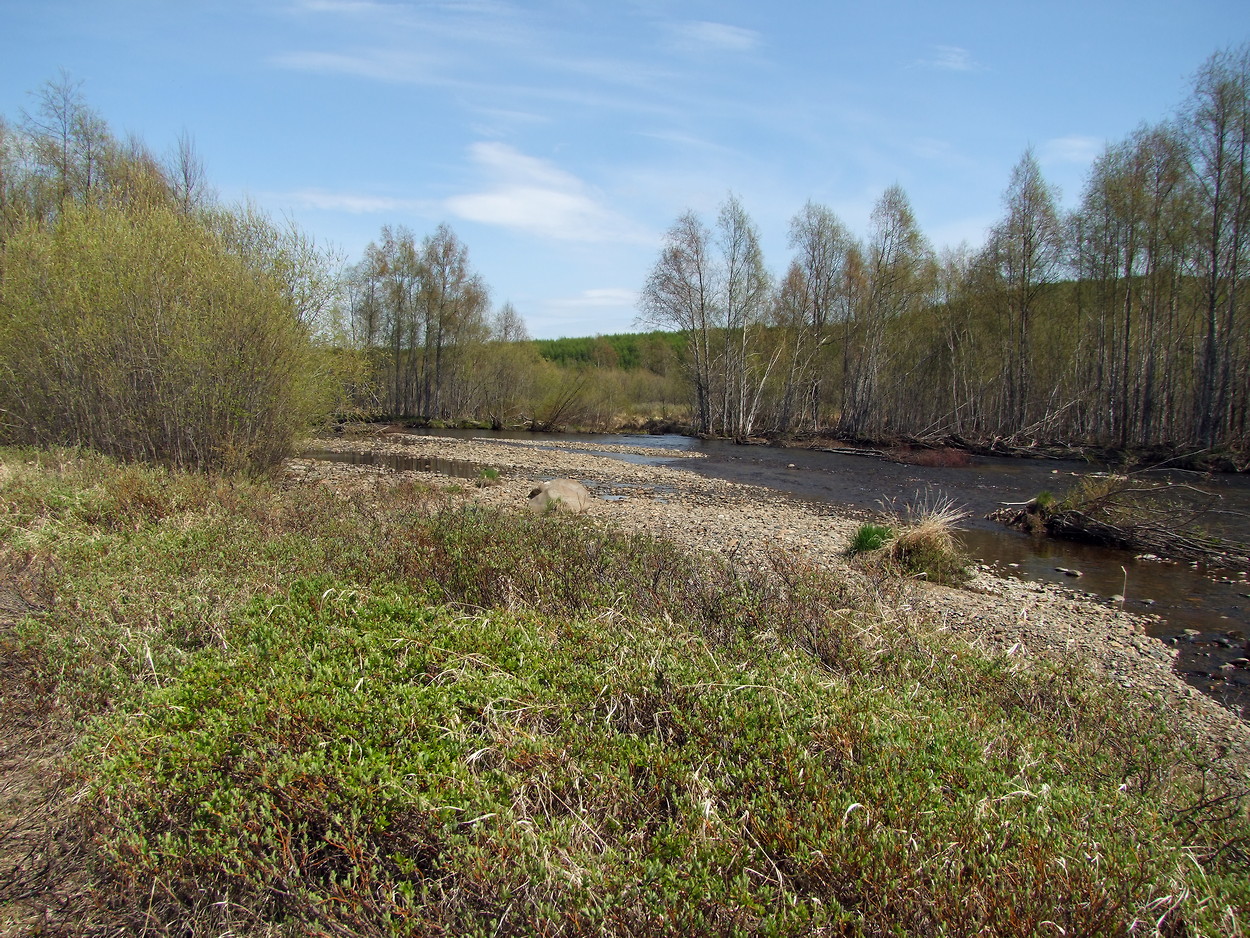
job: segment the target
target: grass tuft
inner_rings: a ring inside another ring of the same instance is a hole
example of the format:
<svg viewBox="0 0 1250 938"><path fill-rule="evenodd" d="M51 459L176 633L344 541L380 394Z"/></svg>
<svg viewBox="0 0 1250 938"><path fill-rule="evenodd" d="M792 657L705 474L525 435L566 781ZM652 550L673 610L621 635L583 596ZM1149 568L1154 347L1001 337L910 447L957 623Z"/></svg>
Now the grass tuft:
<svg viewBox="0 0 1250 938"><path fill-rule="evenodd" d="M933 582L949 585L958 585L967 579L967 560L954 532L959 522L968 516L950 497L940 496L932 499L927 499L909 508L906 524L900 524L900 531L889 546L890 557L907 575L925 578Z"/></svg>
<svg viewBox="0 0 1250 938"><path fill-rule="evenodd" d="M865 522L858 527L848 549L848 555L853 556L880 550L887 546L895 537L894 529L889 526L872 522Z"/></svg>
<svg viewBox="0 0 1250 938"><path fill-rule="evenodd" d="M968 560L955 535L956 526L966 517L966 512L945 495L923 499L900 510L891 505L887 506L891 521L887 524L868 522L858 528L847 551L848 556L864 556L870 564L883 565L891 571L908 577L919 578L946 585L959 586L968 579Z"/></svg>

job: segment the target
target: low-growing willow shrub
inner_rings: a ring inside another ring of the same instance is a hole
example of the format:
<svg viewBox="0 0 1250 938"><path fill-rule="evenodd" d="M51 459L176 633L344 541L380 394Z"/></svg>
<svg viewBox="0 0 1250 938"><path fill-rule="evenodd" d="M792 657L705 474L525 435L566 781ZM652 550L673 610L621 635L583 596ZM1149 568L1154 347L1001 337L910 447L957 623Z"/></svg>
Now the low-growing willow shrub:
<svg viewBox="0 0 1250 938"><path fill-rule="evenodd" d="M0 630L0 664L84 729L73 759L72 821L60 834L74 865L53 874L81 885L95 934L499 934L503 935L816 934L1235 934L1249 904L1246 795L1219 766L1195 757L1141 698L1096 685L1075 663L988 656L875 601L875 591L789 556L748 572L601 524L472 508L436 491L400 484L350 494L155 469L67 451L0 451L0 576L29 594L31 615Z"/></svg>
<svg viewBox="0 0 1250 938"><path fill-rule="evenodd" d="M227 652L201 655L172 685L148 691L129 711L101 723L81 751L107 892L138 928L256 933L286 922L304 932L375 934L637 935L642 934L1047 934L1124 935L1142 917L1183 927L1189 861L1157 804L1124 786L1125 761L1039 727L1027 709L953 705L950 686L849 680L833 684L799 652L754 653L749 636L719 647L695 632L641 621L494 612L466 615L402 592L374 596L324 579L297 584L287 596L254 604ZM1010 678L1027 688L1036 679L966 658L991 686Z"/></svg>

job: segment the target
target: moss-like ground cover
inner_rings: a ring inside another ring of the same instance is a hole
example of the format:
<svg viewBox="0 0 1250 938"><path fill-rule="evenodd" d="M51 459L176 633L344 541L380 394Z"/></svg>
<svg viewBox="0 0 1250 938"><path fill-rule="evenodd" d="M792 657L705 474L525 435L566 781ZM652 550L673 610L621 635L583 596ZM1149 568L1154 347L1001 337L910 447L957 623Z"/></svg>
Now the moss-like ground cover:
<svg viewBox="0 0 1250 938"><path fill-rule="evenodd" d="M888 612L871 590L779 557L772 569L749 575L586 520L479 511L460 497L399 485L355 495L117 466L95 457L8 451L0 464L0 540L6 589L24 594L36 611L0 634L5 667L20 665L74 735L72 827L62 861L83 886L55 924L64 933L463 935L685 934L1010 935L1240 934L1250 906L1245 792L1218 765L1196 759L1143 700L1094 686L1076 666L987 656ZM0 882L0 922L21 898Z"/></svg>

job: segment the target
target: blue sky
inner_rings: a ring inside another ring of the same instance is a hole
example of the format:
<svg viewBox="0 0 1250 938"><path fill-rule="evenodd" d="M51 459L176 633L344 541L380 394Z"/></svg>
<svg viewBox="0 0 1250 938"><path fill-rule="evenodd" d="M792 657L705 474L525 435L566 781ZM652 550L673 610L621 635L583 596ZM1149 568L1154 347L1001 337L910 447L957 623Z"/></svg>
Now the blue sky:
<svg viewBox="0 0 1250 938"><path fill-rule="evenodd" d="M116 132L141 136L158 154L170 150L182 131L191 135L219 194L229 200L248 197L356 260L384 224L408 225L419 237L446 221L466 244L497 305L510 299L536 337L609 333L635 329L634 297L655 261L664 232L680 213L693 208L710 222L727 193L735 193L760 227L768 265L779 275L788 263L787 223L808 199L828 205L858 234L886 186L901 184L933 245L978 244L1003 211L1001 197L1016 161L1032 145L1046 175L1073 205L1093 156L1140 124L1170 117L1186 98L1190 77L1213 51L1250 39L1250 9L1244 0L1025 2L871 2L631 0L0 0L0 113L12 121L36 105L29 93L65 69Z"/></svg>

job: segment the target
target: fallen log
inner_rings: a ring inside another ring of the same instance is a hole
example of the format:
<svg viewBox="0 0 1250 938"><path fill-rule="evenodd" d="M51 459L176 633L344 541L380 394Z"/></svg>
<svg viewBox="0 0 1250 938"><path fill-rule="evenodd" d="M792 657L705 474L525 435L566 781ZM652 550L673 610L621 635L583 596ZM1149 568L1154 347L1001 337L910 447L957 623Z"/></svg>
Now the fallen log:
<svg viewBox="0 0 1250 938"><path fill-rule="evenodd" d="M1207 512L1184 506L1178 499L1186 495L1210 498L1210 494L1188 486L1142 484L1125 477L1103 477L1101 489L1092 495L1088 480L1058 501L1033 499L1023 505L1008 504L987 516L1006 525L1030 533L1153 555L1173 560L1198 561L1224 565L1250 565L1250 545L1212 535L1198 529L1198 521Z"/></svg>

